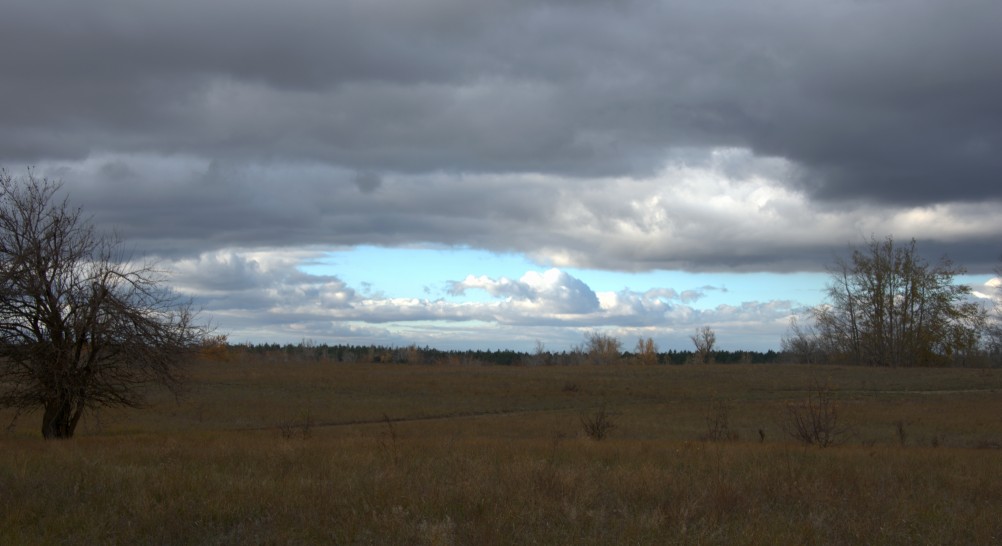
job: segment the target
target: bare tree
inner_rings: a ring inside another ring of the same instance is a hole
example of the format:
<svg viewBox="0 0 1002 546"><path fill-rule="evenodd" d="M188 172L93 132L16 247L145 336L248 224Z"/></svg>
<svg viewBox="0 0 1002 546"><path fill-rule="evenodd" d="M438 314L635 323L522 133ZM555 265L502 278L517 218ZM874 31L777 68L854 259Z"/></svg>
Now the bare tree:
<svg viewBox="0 0 1002 546"><path fill-rule="evenodd" d="M528 362L534 365L546 365L551 363L552 356L546 348L544 343L540 340L536 340L533 354L528 358Z"/></svg>
<svg viewBox="0 0 1002 546"><path fill-rule="evenodd" d="M57 197L61 185L28 173L27 179L15 179L4 171L0 173L0 406L22 411L43 408L42 433L45 438L70 438L85 410L101 407L139 407L144 403L146 387L158 383L178 394L183 378L181 365L208 335L207 328L195 325L192 308L164 286L163 274L148 264L134 265L121 258L116 238L99 235L79 211Z"/></svg>
<svg viewBox="0 0 1002 546"><path fill-rule="evenodd" d="M918 255L914 239L907 245L896 245L889 236L885 241L872 240L864 249L854 249L850 260L839 260L831 270L831 281L828 286L829 303L813 308L816 330L823 348L828 353L851 362L876 366L937 365L963 362L979 350L979 339L985 327L986 313L980 306L967 300L971 290L967 285L953 283L953 278L965 271L944 258L933 267Z"/></svg>
<svg viewBox="0 0 1002 546"><path fill-rule="evenodd" d="M826 354L819 336L811 325L802 325L795 317L791 317L788 334L781 339L781 348L786 357L797 363L809 364L825 363Z"/></svg>
<svg viewBox="0 0 1002 546"><path fill-rule="evenodd" d="M787 404L786 409L785 420L782 424L785 431L793 438L809 445L814 444L824 448L840 443L852 432L841 417L841 407L837 399L835 389L829 382L815 382L807 394L807 399L801 402L792 402Z"/></svg>
<svg viewBox="0 0 1002 546"><path fill-rule="evenodd" d="M713 362L713 351L716 340L715 331L709 326L704 326L697 329L694 335L690 336L695 346L695 352L693 356L695 363L702 364L708 364Z"/></svg>

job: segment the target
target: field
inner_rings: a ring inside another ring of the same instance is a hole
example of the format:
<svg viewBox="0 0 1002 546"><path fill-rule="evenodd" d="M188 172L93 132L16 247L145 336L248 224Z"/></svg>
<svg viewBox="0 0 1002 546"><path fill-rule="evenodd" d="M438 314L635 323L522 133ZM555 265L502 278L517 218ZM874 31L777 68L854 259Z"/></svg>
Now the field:
<svg viewBox="0 0 1002 546"><path fill-rule="evenodd" d="M946 369L881 369L780 365L528 367L360 364L247 360L195 364L191 391L179 401L158 393L147 410L105 411L88 417L72 441L43 442L38 432L38 414L22 415L0 439L0 544L999 544L1002 532L1002 370ZM787 435L788 405L802 403L820 385L830 385L842 434L834 447L805 446ZM591 439L583 424L612 424L604 440Z"/></svg>

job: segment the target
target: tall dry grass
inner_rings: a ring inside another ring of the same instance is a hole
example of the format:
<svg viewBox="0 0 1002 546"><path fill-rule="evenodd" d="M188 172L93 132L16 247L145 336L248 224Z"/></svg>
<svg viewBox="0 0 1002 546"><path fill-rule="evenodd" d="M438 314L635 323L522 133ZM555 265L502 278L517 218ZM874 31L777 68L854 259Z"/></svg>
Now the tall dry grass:
<svg viewBox="0 0 1002 546"><path fill-rule="evenodd" d="M574 439L556 440L398 439L392 448L373 438L315 438L305 441L277 442L272 434L225 434L209 437L141 437L83 440L55 445L22 440L15 447L4 442L0 542L7 544L208 544L313 543L372 544L517 544L811 543L992 544L1002 537L998 511L1002 501L1002 463L997 453L981 450L870 448L806 449L789 445Z"/></svg>
<svg viewBox="0 0 1002 546"><path fill-rule="evenodd" d="M1002 404L998 373L963 370L876 370L788 366L676 368L497 368L228 364L203 365L190 396L178 404L166 397L144 412L103 413L70 442L45 442L36 438L32 416L24 416L13 431L0 436L0 544L774 544L993 544L1002 540L1002 453L992 447L1002 436ZM847 444L829 449L806 448L783 436L776 420L786 402L799 399L819 375L834 384L855 434ZM581 429L580 414L605 406L616 426L604 441L592 441ZM729 429L738 433L737 441L705 442L708 415L727 407ZM279 424L305 413L315 419L310 435L284 437ZM906 426L908 440L900 442L898 426Z"/></svg>

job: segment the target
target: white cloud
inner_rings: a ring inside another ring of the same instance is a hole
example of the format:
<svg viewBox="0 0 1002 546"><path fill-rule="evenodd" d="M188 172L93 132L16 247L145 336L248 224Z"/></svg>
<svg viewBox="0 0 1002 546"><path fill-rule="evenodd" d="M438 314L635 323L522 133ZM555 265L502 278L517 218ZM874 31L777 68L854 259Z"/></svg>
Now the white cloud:
<svg viewBox="0 0 1002 546"><path fill-rule="evenodd" d="M997 277L993 277L979 286L976 285L972 287L972 296L978 299L996 301L1002 301L1002 278Z"/></svg>
<svg viewBox="0 0 1002 546"><path fill-rule="evenodd" d="M544 315L568 314L568 315L588 313L598 309L599 301L594 292L581 281L558 269L553 268L541 273L533 271L528 272L517 281L503 277L495 280L485 276L469 276L463 281L450 283L450 293L461 296L467 289L482 289L492 296L504 299L506 306L524 313L538 312Z"/></svg>
<svg viewBox="0 0 1002 546"><path fill-rule="evenodd" d="M478 346L503 338L499 332L505 332L511 342L527 350L535 338L551 343L578 342L583 332L601 328L629 338L641 335L680 338L699 325L708 324L735 327L759 321L775 322L790 314L790 302L745 303L741 306L699 310L690 306L703 292L659 287L638 291L596 292L579 279L557 268L527 272L517 280L472 275L451 285L449 299L403 298L361 293L335 276L304 273L299 267L317 258L317 253L262 250L235 250L211 253L166 264L174 271L172 284L185 293L195 296L206 317L237 340L282 339L296 341L304 337L362 343L393 340L405 343ZM492 297L485 302L463 297L468 290L482 290Z"/></svg>

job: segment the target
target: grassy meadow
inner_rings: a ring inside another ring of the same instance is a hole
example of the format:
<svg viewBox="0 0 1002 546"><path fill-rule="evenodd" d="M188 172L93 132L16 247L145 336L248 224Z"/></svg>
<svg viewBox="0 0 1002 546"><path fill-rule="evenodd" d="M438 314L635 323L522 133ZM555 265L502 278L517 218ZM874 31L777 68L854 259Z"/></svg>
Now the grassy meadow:
<svg viewBox="0 0 1002 546"><path fill-rule="evenodd" d="M73 440L44 442L39 436L39 414L23 415L0 438L0 544L999 544L1002 532L1002 369L883 369L781 365L507 367L497 366L354 364L308 361L278 362L249 358L194 364L190 392L179 401L158 392L147 410L106 410L86 417ZM798 443L785 433L789 404L802 402L817 384L831 385L843 434L838 445L823 449ZM602 415L612 427L601 442L587 436L584 425Z"/></svg>

